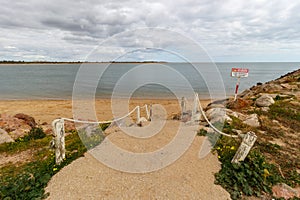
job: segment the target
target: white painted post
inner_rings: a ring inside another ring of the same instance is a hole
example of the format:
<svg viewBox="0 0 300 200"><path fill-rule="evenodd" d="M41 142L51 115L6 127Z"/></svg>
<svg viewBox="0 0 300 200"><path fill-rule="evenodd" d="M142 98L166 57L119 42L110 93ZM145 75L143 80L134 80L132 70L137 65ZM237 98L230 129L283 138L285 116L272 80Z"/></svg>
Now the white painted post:
<svg viewBox="0 0 300 200"><path fill-rule="evenodd" d="M65 135L64 124L64 120L62 119L57 119L52 122L53 131L55 136L55 150L56 160L56 164L60 164L65 158Z"/></svg>
<svg viewBox="0 0 300 200"><path fill-rule="evenodd" d="M147 104L146 103L145 107L147 118L147 120L150 120L150 115Z"/></svg>
<svg viewBox="0 0 300 200"><path fill-rule="evenodd" d="M140 106L138 106L137 109L137 123L136 121L137 124L140 123Z"/></svg>
<svg viewBox="0 0 300 200"><path fill-rule="evenodd" d="M244 161L244 160L248 154L255 142L257 138L257 137L254 132L250 131L245 135L245 136L240 146L232 160L231 163L239 163L240 161Z"/></svg>
<svg viewBox="0 0 300 200"><path fill-rule="evenodd" d="M196 113L197 113L198 109L198 93L195 93L194 98L193 106L192 115L192 120L194 118Z"/></svg>

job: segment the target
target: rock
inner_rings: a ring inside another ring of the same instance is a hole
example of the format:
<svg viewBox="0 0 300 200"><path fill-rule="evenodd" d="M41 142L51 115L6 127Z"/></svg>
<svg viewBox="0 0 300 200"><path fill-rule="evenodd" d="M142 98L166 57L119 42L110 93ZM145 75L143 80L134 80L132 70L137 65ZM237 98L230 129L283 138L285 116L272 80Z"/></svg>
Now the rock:
<svg viewBox="0 0 300 200"><path fill-rule="evenodd" d="M14 141L9 135L6 131L0 128L0 144L5 143L14 142Z"/></svg>
<svg viewBox="0 0 300 200"><path fill-rule="evenodd" d="M13 117L9 115L3 114L1 115L0 124L0 128L4 129L7 133L8 132L13 139L16 139L25 135L31 130L31 126L28 125L24 120Z"/></svg>
<svg viewBox="0 0 300 200"><path fill-rule="evenodd" d="M234 109L242 109L246 107L250 106L250 105L252 101L247 100L239 98L235 101L232 100L227 103L227 108Z"/></svg>
<svg viewBox="0 0 300 200"><path fill-rule="evenodd" d="M247 116L246 120L242 122L250 126L255 127L259 127L260 125L257 114L252 114L248 116Z"/></svg>
<svg viewBox="0 0 300 200"><path fill-rule="evenodd" d="M270 108L268 107L261 107L261 111L266 112L268 112Z"/></svg>
<svg viewBox="0 0 300 200"><path fill-rule="evenodd" d="M208 110L207 109L206 114L207 118L209 119L211 123L219 122L223 123L226 121L224 120L231 121L233 120L226 114L226 109L224 108L212 108Z"/></svg>
<svg viewBox="0 0 300 200"><path fill-rule="evenodd" d="M288 199L295 197L296 197L300 198L300 195L299 190L293 189L293 188L289 186L284 183L279 183L281 184L278 184L272 187L273 196L277 198L281 198Z"/></svg>
<svg viewBox="0 0 300 200"><path fill-rule="evenodd" d="M227 109L226 108L226 112L230 115L239 119L243 121L246 120L247 116L241 113L232 111L233 110Z"/></svg>
<svg viewBox="0 0 300 200"><path fill-rule="evenodd" d="M269 84L263 84L262 86L262 90L265 92L269 93L273 93L281 91L283 88L281 85L276 84L272 83L267 83Z"/></svg>
<svg viewBox="0 0 300 200"><path fill-rule="evenodd" d="M64 123L65 132L70 132L76 130L75 123L70 121L65 120Z"/></svg>
<svg viewBox="0 0 300 200"><path fill-rule="evenodd" d="M282 86L282 87L289 90L294 90L298 89L298 85L294 84L285 83L280 85Z"/></svg>
<svg viewBox="0 0 300 200"><path fill-rule="evenodd" d="M266 94L264 94L261 96L257 99L256 98L255 104L260 107L268 107L273 104L275 103L275 102L272 97Z"/></svg>
<svg viewBox="0 0 300 200"><path fill-rule="evenodd" d="M25 123L29 125L29 126L33 128L34 127L36 126L36 123L34 118L28 115L21 113L19 113L14 116L14 117L25 121Z"/></svg>
<svg viewBox="0 0 300 200"><path fill-rule="evenodd" d="M233 129L231 130L238 135L241 135L242 133L242 131L241 130Z"/></svg>
<svg viewBox="0 0 300 200"><path fill-rule="evenodd" d="M204 119L201 113L197 112L199 113L194 114L192 117L192 121L197 122L198 122Z"/></svg>
<svg viewBox="0 0 300 200"><path fill-rule="evenodd" d="M210 103L206 108L206 110L208 110L212 108L224 108L226 107L222 104L220 104Z"/></svg>

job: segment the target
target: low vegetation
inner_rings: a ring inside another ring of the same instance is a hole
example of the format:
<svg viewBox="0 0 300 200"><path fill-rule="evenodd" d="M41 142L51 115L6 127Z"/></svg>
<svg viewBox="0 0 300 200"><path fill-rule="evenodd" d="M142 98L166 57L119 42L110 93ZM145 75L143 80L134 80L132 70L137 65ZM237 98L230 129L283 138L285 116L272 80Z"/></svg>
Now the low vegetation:
<svg viewBox="0 0 300 200"><path fill-rule="evenodd" d="M66 144L66 159L59 165L55 165L55 156L54 149L51 149L49 145L52 139L52 136L46 136L42 129L38 128L33 128L28 135L18 139L14 142L10 143L5 143L0 145L0 154L4 154L7 156L12 156L29 150L34 153L28 158L31 162L24 162L24 160L20 160L16 163L6 163L1 166L0 171L0 199L6 200L11 199L41 199L45 198L49 195L45 193L44 188L46 187L48 182L54 174L74 160L82 156L87 150L99 144L104 138L100 128L95 129L88 137L83 130L80 133L74 132L66 136L65 140ZM83 145L82 139L85 141Z"/></svg>

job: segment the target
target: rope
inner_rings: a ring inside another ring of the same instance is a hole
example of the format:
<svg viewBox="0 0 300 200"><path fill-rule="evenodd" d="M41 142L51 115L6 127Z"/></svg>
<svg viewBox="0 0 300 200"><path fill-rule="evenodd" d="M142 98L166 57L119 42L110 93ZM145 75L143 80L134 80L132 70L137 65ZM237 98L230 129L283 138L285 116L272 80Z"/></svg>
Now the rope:
<svg viewBox="0 0 300 200"><path fill-rule="evenodd" d="M205 114L205 112L203 110L202 106L200 102L199 97L196 99L198 99L198 103L200 108L201 113L206 121L213 130L220 134L225 136L234 138L238 138L238 135L230 135L223 132L219 130L212 124L210 122Z"/></svg>
<svg viewBox="0 0 300 200"><path fill-rule="evenodd" d="M139 107L141 106L136 106L135 108L125 115L119 118L111 120L105 121L99 121L95 122L87 121L78 120L69 118L60 118L65 121L66 121L82 123L91 124L103 124L110 123L114 122L119 121L129 116L139 108L145 108L146 110L148 120L149 118L150 117L148 113L149 113L149 112L147 104L143 105L145 106Z"/></svg>

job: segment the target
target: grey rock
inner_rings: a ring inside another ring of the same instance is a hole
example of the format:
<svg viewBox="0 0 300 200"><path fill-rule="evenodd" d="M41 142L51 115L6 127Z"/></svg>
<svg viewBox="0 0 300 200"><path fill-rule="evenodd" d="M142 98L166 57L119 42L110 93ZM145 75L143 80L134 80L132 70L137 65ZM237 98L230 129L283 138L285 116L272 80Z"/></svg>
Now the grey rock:
<svg viewBox="0 0 300 200"><path fill-rule="evenodd" d="M245 121L242 122L252 127L259 127L260 125L257 114L252 114L248 116Z"/></svg>
<svg viewBox="0 0 300 200"><path fill-rule="evenodd" d="M264 94L261 96L257 99L256 98L255 104L260 107L268 107L276 102L274 100L270 95Z"/></svg>
<svg viewBox="0 0 300 200"><path fill-rule="evenodd" d="M261 111L266 112L268 112L270 108L268 107L261 107Z"/></svg>
<svg viewBox="0 0 300 200"><path fill-rule="evenodd" d="M207 109L206 114L207 118L209 119L211 123L219 122L223 123L226 121L224 120L231 121L233 120L226 114L226 109L224 108L212 108L208 110Z"/></svg>
<svg viewBox="0 0 300 200"><path fill-rule="evenodd" d="M14 142L14 141L9 135L6 131L0 128L0 144L5 143Z"/></svg>

